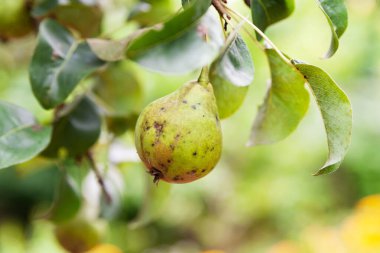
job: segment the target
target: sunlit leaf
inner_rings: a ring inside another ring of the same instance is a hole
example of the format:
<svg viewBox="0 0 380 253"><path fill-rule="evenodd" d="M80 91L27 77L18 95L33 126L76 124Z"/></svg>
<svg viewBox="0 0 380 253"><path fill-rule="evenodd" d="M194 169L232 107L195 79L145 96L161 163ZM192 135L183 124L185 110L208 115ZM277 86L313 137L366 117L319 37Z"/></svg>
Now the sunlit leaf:
<svg viewBox="0 0 380 253"><path fill-rule="evenodd" d="M90 38L92 39L87 39L87 43L88 43L91 49L99 59L112 62L112 61L116 61L120 60L124 58L124 54L128 43L128 40L113 41L109 40L100 39L94 38Z"/></svg>
<svg viewBox="0 0 380 253"><path fill-rule="evenodd" d="M294 10L295 5L294 0L251 0L250 7L251 5L252 18L253 22L260 30L264 31L271 25L288 17Z"/></svg>
<svg viewBox="0 0 380 253"><path fill-rule="evenodd" d="M282 140L295 130L307 111L309 104L309 95L305 87L305 81L303 77L295 67L289 63L285 62L274 49L267 49L266 51L268 58L271 71L271 84L269 88L263 105L259 107L258 113L254 122L250 139L248 145L270 144Z"/></svg>
<svg viewBox="0 0 380 253"><path fill-rule="evenodd" d="M238 34L237 36L226 49L224 53L212 64L209 75L210 81L213 86L214 92L216 99L220 118L223 119L233 114L242 104L248 90L247 86L253 81L254 75L254 68L250 53L246 45L241 37Z"/></svg>
<svg viewBox="0 0 380 253"><path fill-rule="evenodd" d="M51 136L51 126L42 126L37 123L32 114L20 107L3 102L0 102L0 169L14 165L28 160L39 154L48 144Z"/></svg>
<svg viewBox="0 0 380 253"><path fill-rule="evenodd" d="M327 136L329 151L328 159L325 164L315 175L320 175L333 172L338 169L343 159L346 154L350 144L352 127L352 111L350 102L347 96L339 87L330 76L321 69L312 65L298 63L296 66L306 78L314 95L322 115L323 120Z"/></svg>
<svg viewBox="0 0 380 253"><path fill-rule="evenodd" d="M90 48L87 43L76 43L70 32L53 20L47 19L41 23L38 41L30 66L29 71L30 78L33 92L40 103L45 109L50 109L62 103L81 80L105 63L97 58Z"/></svg>
<svg viewBox="0 0 380 253"><path fill-rule="evenodd" d="M323 57L328 58L334 55L337 50L339 46L339 38L342 36L346 29L348 24L348 17L347 10L345 5L344 0L319 0L320 8L325 16L330 26L332 34L331 42L330 47L328 51Z"/></svg>
<svg viewBox="0 0 380 253"><path fill-rule="evenodd" d="M206 12L210 5L211 0L198 0L179 14L165 23L161 26L150 30L132 41L130 45L127 49L127 57L132 60L149 69L161 72L170 73L185 73L201 67L211 62L216 56L223 45L224 39L219 20L210 15L205 15L199 22L199 20Z"/></svg>
<svg viewBox="0 0 380 253"><path fill-rule="evenodd" d="M134 5L130 12L128 16L128 21L134 21L138 22L140 26L144 27L148 27L165 21L169 18L175 13L176 9L174 5L172 0L147 0L145 1L141 1Z"/></svg>
<svg viewBox="0 0 380 253"><path fill-rule="evenodd" d="M67 155L73 157L83 155L97 140L100 134L101 122L100 116L96 106L88 97L82 97L79 101L75 101L73 105L70 105L69 111L59 117L53 124L53 132L51 141L49 145L43 153L43 155L50 157L56 157L62 155Z"/></svg>

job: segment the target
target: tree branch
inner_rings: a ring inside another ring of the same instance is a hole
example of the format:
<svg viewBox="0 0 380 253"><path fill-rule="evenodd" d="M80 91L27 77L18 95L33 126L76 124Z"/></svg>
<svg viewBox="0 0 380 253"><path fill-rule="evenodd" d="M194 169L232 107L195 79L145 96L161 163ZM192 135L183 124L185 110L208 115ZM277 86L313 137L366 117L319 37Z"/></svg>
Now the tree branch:
<svg viewBox="0 0 380 253"><path fill-rule="evenodd" d="M104 180L96 164L92 154L89 150L86 154L86 157L88 161L90 164L90 166L93 171L94 172L100 187L101 187L102 192L104 195L106 203L109 204L113 201L112 200L111 196L107 190L106 187Z"/></svg>

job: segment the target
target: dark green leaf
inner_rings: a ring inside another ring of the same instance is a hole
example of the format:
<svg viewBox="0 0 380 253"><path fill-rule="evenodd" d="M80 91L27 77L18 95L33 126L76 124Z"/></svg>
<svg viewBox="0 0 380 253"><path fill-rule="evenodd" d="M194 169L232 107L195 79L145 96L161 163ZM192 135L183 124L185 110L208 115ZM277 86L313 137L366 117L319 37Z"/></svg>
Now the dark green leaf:
<svg viewBox="0 0 380 253"><path fill-rule="evenodd" d="M127 116L125 116L107 115L105 118L108 131L112 133L117 136L121 135L128 130L134 130L139 114L131 114Z"/></svg>
<svg viewBox="0 0 380 253"><path fill-rule="evenodd" d="M269 88L263 105L261 105L253 125L252 132L250 139L249 145L268 144L282 140L295 130L307 111L309 103L309 95L305 88L305 81L303 77L295 67L289 63L285 62L274 49L267 49L266 51L268 58L271 71L271 84Z"/></svg>
<svg viewBox="0 0 380 253"><path fill-rule="evenodd" d="M325 164L315 175L320 175L333 172L338 169L350 145L352 126L352 111L350 101L346 95L338 86L330 76L321 69L315 66L306 64L296 64L296 66L306 78L314 95L322 115L323 120L327 136L329 151L328 159Z"/></svg>
<svg viewBox="0 0 380 253"><path fill-rule="evenodd" d="M36 0L34 6L32 10L32 15L35 17L39 17L43 16L47 14L57 6L59 5L59 0Z"/></svg>
<svg viewBox="0 0 380 253"><path fill-rule="evenodd" d="M328 58L334 55L337 50L339 46L339 38L342 36L346 29L348 24L348 17L347 10L345 5L344 0L319 0L320 7L328 22L330 26L332 34L331 45L330 43L330 48L324 57Z"/></svg>
<svg viewBox="0 0 380 253"><path fill-rule="evenodd" d="M49 157L55 157L60 156L62 151L64 155L68 155L72 157L83 155L97 140L100 134L101 120L95 104L87 97L83 97L78 101L74 102L69 111L62 115L54 122L53 129L52 140L47 148L42 154Z"/></svg>
<svg viewBox="0 0 380 253"><path fill-rule="evenodd" d="M99 39L93 38L95 39L87 39L87 43L88 43L91 49L99 59L112 62L113 61L118 61L124 58L124 54L128 43L128 40L113 41L109 40Z"/></svg>
<svg viewBox="0 0 380 253"><path fill-rule="evenodd" d="M4 102L0 102L0 169L29 160L41 152L49 143L51 132L51 127L38 125L31 113L21 108Z"/></svg>
<svg viewBox="0 0 380 253"><path fill-rule="evenodd" d="M188 72L201 67L207 64L214 59L223 44L224 40L219 21L214 19L212 15L206 15L200 22L199 20L209 8L211 0L198 0L179 14L165 23L160 28L152 29L140 36L131 43L127 50L127 57L137 62L147 68L157 71L169 73L181 73Z"/></svg>
<svg viewBox="0 0 380 253"><path fill-rule="evenodd" d="M105 63L97 58L92 52L87 43L79 43L75 42L71 34L63 27L53 20L48 19L41 22L38 43L33 56L29 71L30 78L33 92L40 103L44 108L49 109L61 104L67 97L81 80Z"/></svg>
<svg viewBox="0 0 380 253"><path fill-rule="evenodd" d="M59 174L57 168L50 163L46 164L40 164L37 161L38 164L26 169L19 167L23 166L10 167L0 170L0 197L1 201L0 208L1 218L11 217L26 222L30 220L35 213L35 207L44 204L49 204L53 201L54 195L53 193L56 186L59 181ZM36 162L32 158L31 163Z"/></svg>
<svg viewBox="0 0 380 253"><path fill-rule="evenodd" d="M61 179L56 191L56 195L51 209L48 215L49 219L55 222L61 222L69 220L74 217L79 210L81 206L81 198L80 189L77 188L73 179L68 176L65 171L61 171Z"/></svg>
<svg viewBox="0 0 380 253"><path fill-rule="evenodd" d="M248 90L247 86L253 81L254 75L254 68L250 53L246 45L240 35L238 35L232 41L225 51L212 65L210 69L209 79L214 89L214 94L216 98L220 119L226 118L234 113L242 104Z"/></svg>
<svg viewBox="0 0 380 253"><path fill-rule="evenodd" d="M264 31L271 25L289 16L294 10L295 5L293 0L251 0L251 4L252 18L253 22L260 30Z"/></svg>

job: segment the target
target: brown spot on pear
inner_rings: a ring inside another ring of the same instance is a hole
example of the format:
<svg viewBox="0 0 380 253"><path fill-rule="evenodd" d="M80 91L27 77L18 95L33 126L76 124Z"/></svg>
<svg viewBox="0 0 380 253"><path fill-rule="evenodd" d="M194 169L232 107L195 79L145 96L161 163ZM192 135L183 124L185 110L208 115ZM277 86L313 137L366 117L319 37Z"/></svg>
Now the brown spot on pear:
<svg viewBox="0 0 380 253"><path fill-rule="evenodd" d="M187 183L198 179L208 174L216 165L220 158L222 146L222 136L220 122L214 118L218 113L212 86L209 82L201 82L195 81L184 85L176 91L151 103L142 111L137 122L135 132L135 139L137 152L156 182L159 180L175 183ZM147 124L154 127L149 128L143 127ZM191 106L196 104L196 110ZM215 148L210 152L209 147ZM165 111L160 109L165 107Z"/></svg>

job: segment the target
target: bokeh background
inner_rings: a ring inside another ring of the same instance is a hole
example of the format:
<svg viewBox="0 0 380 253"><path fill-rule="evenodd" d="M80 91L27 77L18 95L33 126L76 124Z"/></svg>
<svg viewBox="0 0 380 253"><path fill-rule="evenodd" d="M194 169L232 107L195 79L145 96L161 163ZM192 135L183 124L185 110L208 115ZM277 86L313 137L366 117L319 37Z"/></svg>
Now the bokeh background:
<svg viewBox="0 0 380 253"><path fill-rule="evenodd" d="M128 131L109 144L109 137L105 132L95 148L97 162L103 167L109 189L119 200L111 207L104 207L104 203L99 203L99 188L92 174L80 169L78 165L66 164L84 182L80 183L85 202L69 230L71 235L85 227L81 222L91 224L91 232L80 232L87 235L94 233L98 244L111 244L119 248L105 247L96 252L159 253L193 253L211 250L233 253L353 253L380 252L380 195L380 165L380 4L374 0L346 0L349 16L349 26L341 41L340 47L335 56L326 61L320 58L329 46L330 32L327 22L315 1L296 0L296 11L287 19L269 28L267 34L279 48L292 57L320 66L332 76L348 95L353 105L354 122L351 148L339 171L330 175L315 177L311 175L322 165L327 154L327 144L321 119L316 105L312 103L307 116L292 135L285 140L270 146L247 148L246 144L257 109L263 99L269 76L265 54L244 34L255 64L255 78L243 105L237 113L222 122L224 139L223 156L214 171L204 178L189 184L168 186L164 181L155 187L139 161L133 146L133 131ZM54 174L58 165L42 158L38 158L27 163L0 171L0 252L61 253L67 252L56 239L57 227L64 226L45 218L43 211L53 198L56 185ZM28 78L28 66L36 41L35 34L0 44L0 99L28 108L43 122L50 122L53 113L44 111L33 97ZM133 79L138 84L125 91L125 102L137 112L151 101L173 91L199 74L193 73L181 76L169 76L150 72L124 60L112 76L114 82L129 82ZM136 28L138 22L152 22L148 17L124 24L137 0L98 0L104 15L100 31L113 39L121 38ZM173 0L157 17L163 19L178 11L180 0ZM249 9L239 1L230 0L230 5L244 15L249 15ZM78 93L97 82L90 77L77 89Z"/></svg>

